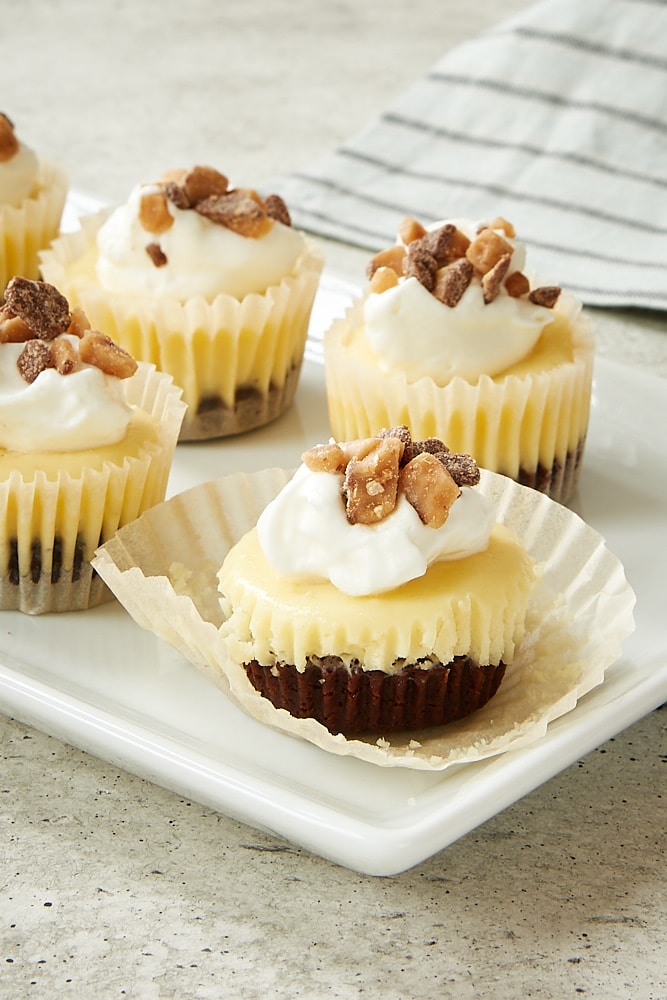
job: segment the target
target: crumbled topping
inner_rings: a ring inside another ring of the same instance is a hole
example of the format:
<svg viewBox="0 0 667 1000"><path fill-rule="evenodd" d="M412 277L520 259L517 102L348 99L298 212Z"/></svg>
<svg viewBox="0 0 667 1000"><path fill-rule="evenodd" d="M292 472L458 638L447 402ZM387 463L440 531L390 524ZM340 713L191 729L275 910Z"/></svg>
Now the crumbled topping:
<svg viewBox="0 0 667 1000"><path fill-rule="evenodd" d="M0 343L25 343L17 361L17 367L25 382L32 383L43 370L52 368L62 375L68 375L77 370L82 362L97 367L105 373L124 379L134 374L138 366L134 358L110 338L98 331L91 330L87 316L79 306L70 311L67 301L53 285L14 276L6 287L4 302L0 307ZM77 346L66 335L80 338Z"/></svg>
<svg viewBox="0 0 667 1000"><path fill-rule="evenodd" d="M9 117L0 111L0 162L4 162L11 159L19 151L19 142L15 135L13 123Z"/></svg>
<svg viewBox="0 0 667 1000"><path fill-rule="evenodd" d="M264 199L253 189L230 188L228 178L213 167L198 165L191 168L166 171L158 183L158 190L147 190L140 199L139 220L144 230L154 236L158 236L173 226L174 218L169 209L170 204L180 210L194 210L213 223L227 228L245 237L258 238L268 232L275 222L291 227L291 217L284 201L278 194L270 194ZM168 258L158 241L152 240L144 247L154 265L161 268L168 263Z"/></svg>
<svg viewBox="0 0 667 1000"><path fill-rule="evenodd" d="M70 322L70 313L68 301L54 286L20 277L14 277L6 287L4 301L4 316L15 316L21 319L32 332L33 336L43 340L51 340L68 327Z"/></svg>
<svg viewBox="0 0 667 1000"><path fill-rule="evenodd" d="M447 223L435 230L427 231L423 225L411 217L406 217L399 226L400 242L375 254L367 266L370 291L380 293L395 285L400 277L415 276L425 288L448 307L454 308L472 281L477 280L481 285L485 304L491 304L503 288L512 298L526 298L538 305L553 308L562 290L557 286L544 286L531 290L529 280L523 273L512 268L513 247L509 241L515 237L515 227L504 218L497 217L491 222L480 226L472 241L452 223ZM394 271L395 280L388 274L388 270Z"/></svg>
<svg viewBox="0 0 667 1000"><path fill-rule="evenodd" d="M440 439L434 438L414 442L406 425L383 430L374 437L316 446L303 453L302 459L308 469L343 475L341 493L348 521L352 524L374 524L391 514L395 508L399 495L403 494L417 512L423 523L435 528L445 524L452 505L460 494L460 487L477 485L480 479L479 470L472 456L452 453Z"/></svg>

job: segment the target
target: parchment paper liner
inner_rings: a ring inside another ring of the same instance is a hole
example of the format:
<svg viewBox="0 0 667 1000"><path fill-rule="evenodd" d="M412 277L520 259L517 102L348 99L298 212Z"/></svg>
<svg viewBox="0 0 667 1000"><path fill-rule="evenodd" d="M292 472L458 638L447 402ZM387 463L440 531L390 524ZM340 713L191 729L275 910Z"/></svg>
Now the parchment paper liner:
<svg viewBox="0 0 667 1000"><path fill-rule="evenodd" d="M478 760L533 742L545 733L548 723L572 709L579 698L603 681L605 671L620 655L622 642L633 630L635 597L618 559L606 548L604 540L575 514L537 492L493 473L483 472L481 488L498 502L499 518L515 532L542 569L542 581L529 610L528 634L496 695L485 707L459 723L428 731L364 740L333 736L315 720L299 720L274 707L251 687L242 668L230 662L217 629L221 620L215 574L229 547L255 522L261 510L289 478L289 471L273 469L249 475L238 474L193 488L156 507L120 531L97 552L92 564L138 624L162 637L219 685L248 715L339 755L351 755L380 765L439 771L453 764Z"/></svg>
<svg viewBox="0 0 667 1000"><path fill-rule="evenodd" d="M96 282L94 272L96 234L112 210L106 209L82 218L80 230L60 236L41 256L42 276L61 290L72 306L82 306L94 328L100 328L136 357L171 375L181 388L188 408L181 430L181 441L231 435L258 427L278 417L290 404L296 391L306 340L310 316L324 260L316 243L306 236L304 249L290 274L261 294L249 294L240 300L222 293L209 302L200 295L181 302L177 297L109 293ZM71 267L85 257L92 274L81 274Z"/></svg>
<svg viewBox="0 0 667 1000"><path fill-rule="evenodd" d="M576 488L589 418L594 349L589 320L572 296L561 293L557 313L565 319L573 333L574 361L537 374L511 374L495 379L482 375L475 383L456 376L444 387L425 376L411 383L402 372L383 373L362 342L363 300L356 300L341 318L335 320L324 336L325 373L330 423L335 440L348 440L373 435L383 428L407 423L415 440L436 436L445 441L452 451L473 454L479 465L519 480L519 474L541 474L536 481L545 481L544 493L564 504Z"/></svg>
<svg viewBox="0 0 667 1000"><path fill-rule="evenodd" d="M99 538L111 536L119 526L138 516L149 507L163 501L185 406L181 399L181 391L168 376L141 362L137 372L124 382L125 396L128 402L154 417L158 423L156 440L146 440L134 455L127 455L120 461L105 461L100 468L84 467L75 474L61 469L55 479L50 479L38 468L31 479L15 469L0 485L0 527L2 531L3 574L0 578L0 608L18 610L30 614L82 610L110 600L112 596L105 584L92 570L90 559ZM22 569L29 565L31 552L38 541L40 548L40 571L36 580L24 571L16 582L6 574L7 548L10 538L14 538ZM54 583L51 578L56 536L62 545L62 570ZM73 573L75 547L80 540L83 544L81 568Z"/></svg>
<svg viewBox="0 0 667 1000"><path fill-rule="evenodd" d="M39 166L37 181L38 189L34 195L25 199L21 206L0 205L0 296L12 276L19 275L35 280L39 275L39 252L48 246L58 233L68 188L68 179L66 174L59 166L43 160Z"/></svg>

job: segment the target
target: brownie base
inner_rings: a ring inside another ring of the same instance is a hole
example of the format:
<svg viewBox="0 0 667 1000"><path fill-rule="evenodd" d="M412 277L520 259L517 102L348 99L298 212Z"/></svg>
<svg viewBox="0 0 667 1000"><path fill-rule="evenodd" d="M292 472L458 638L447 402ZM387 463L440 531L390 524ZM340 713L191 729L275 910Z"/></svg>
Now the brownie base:
<svg viewBox="0 0 667 1000"><path fill-rule="evenodd" d="M497 665L479 665L468 656L457 656L450 664L433 663L429 660L406 665L395 674L387 674L380 670L365 670L355 662L348 668L337 655L310 659L303 671L290 664L261 665L255 660L243 665L249 680L257 691L277 708L283 708L296 718L313 718L322 724L334 735L340 733L348 737L373 733L380 735L391 732L416 731L446 724L465 717L485 705L497 691L506 669L502 661Z"/></svg>
<svg viewBox="0 0 667 1000"><path fill-rule="evenodd" d="M53 547L44 552L41 539L34 539L31 545L29 559L22 564L16 539L10 539L8 547L8 556L0 578L0 610L15 610L35 615L51 612L79 611L113 600L111 591L95 571L88 560L92 556L94 549L87 555L84 541L79 535L76 540L72 566L65 566L62 557L62 538L54 537Z"/></svg>
<svg viewBox="0 0 667 1000"><path fill-rule="evenodd" d="M217 395L209 395L201 398L194 412L187 411L180 432L179 441L203 440L229 436L250 431L271 422L282 414L292 402L297 386L301 365L290 367L282 386L271 382L266 394L253 385L240 386L236 389L234 404L231 408Z"/></svg>
<svg viewBox="0 0 667 1000"><path fill-rule="evenodd" d="M547 495L552 499L562 504L566 504L571 499L579 480L583 458L585 439L583 437L574 451L569 451L564 462L556 460L550 468L539 464L535 470L520 469L516 479L521 485L528 486Z"/></svg>

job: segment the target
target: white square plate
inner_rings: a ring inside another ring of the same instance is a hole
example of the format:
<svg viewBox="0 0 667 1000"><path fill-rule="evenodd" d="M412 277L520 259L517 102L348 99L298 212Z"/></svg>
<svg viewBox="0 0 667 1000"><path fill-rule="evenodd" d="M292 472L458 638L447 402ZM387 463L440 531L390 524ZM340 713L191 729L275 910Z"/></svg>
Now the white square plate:
<svg viewBox="0 0 667 1000"><path fill-rule="evenodd" d="M33 617L5 611L0 618L0 707L4 712L140 776L258 828L268 830L337 863L368 874L389 875L407 869L440 850L667 700L667 632L665 625L667 526L667 443L663 434L666 383L601 360L597 361L590 429L576 511L606 538L609 548L622 560L637 597L635 634L627 641L623 658L610 668L603 684L550 726L546 736L524 749L435 773L380 767L354 759L333 756L314 746L268 728L242 714L224 695L174 650L148 632L142 631L116 602L82 613ZM297 398L289 412L269 427L230 440L178 446L168 494L231 472L296 466L302 449L329 436L318 341L325 326L349 302L351 287L326 274L313 316L311 338Z"/></svg>

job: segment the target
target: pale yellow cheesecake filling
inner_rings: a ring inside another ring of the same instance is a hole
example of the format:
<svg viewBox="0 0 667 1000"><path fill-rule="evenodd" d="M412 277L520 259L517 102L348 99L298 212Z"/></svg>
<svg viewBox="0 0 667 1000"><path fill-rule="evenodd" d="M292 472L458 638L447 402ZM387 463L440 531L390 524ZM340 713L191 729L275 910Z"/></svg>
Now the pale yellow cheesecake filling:
<svg viewBox="0 0 667 1000"><path fill-rule="evenodd" d="M98 251L94 239L106 213L85 219L83 232L62 236L42 258L43 276L57 286L73 305L81 305L93 326L103 330L138 359L147 361L173 376L194 415L202 399L217 398L228 408L234 408L238 387L251 388L264 396L273 388L282 387L293 369L300 367L313 300L324 260L313 242L304 238L304 248L289 274L262 294L250 293L240 300L222 293L210 301L199 295L181 302L176 297L109 292L97 280Z"/></svg>
<svg viewBox="0 0 667 1000"><path fill-rule="evenodd" d="M427 376L410 383L402 373L384 374L364 334L362 304L357 302L343 318L334 323L324 338L327 392L331 429L336 440L364 437L386 427L406 423L415 438L440 437L454 451L472 454L480 465L514 478L521 469L534 470L541 464L550 469L555 460L564 463L569 453L576 453L584 439L588 425L593 358L593 344L588 322L579 314L573 315L565 295L565 306L562 312L555 310L553 321L545 327L534 348L525 358L495 376L481 375L475 382L456 377L443 387Z"/></svg>
<svg viewBox="0 0 667 1000"><path fill-rule="evenodd" d="M254 659L265 666L284 661L303 670L308 656L339 655L346 663L358 659L363 669L397 673L405 663L432 656L446 664L458 655L468 655L482 665L510 662L523 633L526 604L535 579L532 561L512 533L502 525L495 525L487 550L464 559L433 563L424 575L378 596L350 597L326 581L306 582L292 580L275 572L262 553L255 528L243 537L228 554L218 574L223 608L229 616L220 628L232 659L243 664Z"/></svg>

